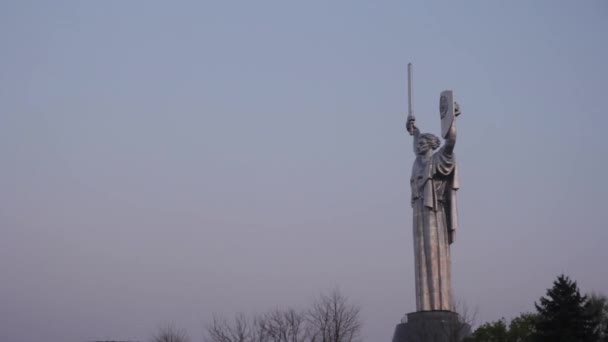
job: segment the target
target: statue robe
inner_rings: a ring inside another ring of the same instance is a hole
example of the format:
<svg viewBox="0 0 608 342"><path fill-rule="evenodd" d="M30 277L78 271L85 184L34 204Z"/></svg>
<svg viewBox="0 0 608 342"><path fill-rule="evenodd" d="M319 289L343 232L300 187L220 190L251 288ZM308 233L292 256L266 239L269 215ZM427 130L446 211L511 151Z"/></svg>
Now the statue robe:
<svg viewBox="0 0 608 342"><path fill-rule="evenodd" d="M411 181L413 217L413 226L416 279L416 303L417 311L440 310L453 310L452 303L450 245L454 241L457 224L456 191L459 188L456 163L454 155L446 152L444 145L426 161L419 156L415 160L412 171Z"/></svg>

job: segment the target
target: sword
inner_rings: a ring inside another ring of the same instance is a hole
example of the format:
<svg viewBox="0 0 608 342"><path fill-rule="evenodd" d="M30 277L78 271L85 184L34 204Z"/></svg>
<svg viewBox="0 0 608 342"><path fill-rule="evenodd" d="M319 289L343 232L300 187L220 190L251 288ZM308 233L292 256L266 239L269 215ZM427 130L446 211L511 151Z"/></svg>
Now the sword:
<svg viewBox="0 0 608 342"><path fill-rule="evenodd" d="M412 81L413 76L413 72L412 63L408 63L408 112L407 123L415 121L415 118L413 114L413 79ZM409 134L413 136L413 131L412 129L408 129Z"/></svg>

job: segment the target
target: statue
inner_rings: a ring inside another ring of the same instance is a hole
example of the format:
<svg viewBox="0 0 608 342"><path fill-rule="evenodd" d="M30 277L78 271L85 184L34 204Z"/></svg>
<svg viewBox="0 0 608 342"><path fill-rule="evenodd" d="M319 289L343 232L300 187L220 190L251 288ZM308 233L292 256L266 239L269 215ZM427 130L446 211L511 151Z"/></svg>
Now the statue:
<svg viewBox="0 0 608 342"><path fill-rule="evenodd" d="M413 165L410 181L411 191L411 204L413 211L413 226L415 274L416 311L407 314L397 326L393 338L393 342L443 342L460 341L470 334L470 326L455 312L452 295L450 246L454 241L458 223L456 200L456 192L459 188L457 167L454 152L456 141L456 117L461 114L458 105L453 99L453 91L447 90L440 94L439 111L441 122L441 137L445 140L442 146L439 137L429 133L421 133L415 123L412 107L412 67L410 62L408 66L408 94L409 112L406 127L413 139L416 158Z"/></svg>
<svg viewBox="0 0 608 342"><path fill-rule="evenodd" d="M414 151L416 155L410 180L411 190L411 203L413 210L413 228L415 259L415 269L416 307L417 311L441 310L452 311L450 246L454 241L457 225L456 192L459 188L456 161L453 151L456 143L456 134L455 119L451 124L445 135L445 143L440 147L440 139L433 134L427 133L421 134L419 130L415 125L415 118L408 118L407 128L414 138ZM456 104L456 115L460 114Z"/></svg>
<svg viewBox="0 0 608 342"><path fill-rule="evenodd" d="M444 145L440 147L440 139L431 133L421 134L415 123L412 101L413 88L412 83L412 67L411 62L408 66L408 117L406 128L414 138L414 151L416 155L410 180L411 192L411 203L413 210L413 227L415 266L416 310L421 311L444 310L451 312L454 308L452 299L450 245L454 242L457 225L456 191L459 187L454 149L456 141L456 130L455 119L460 113L458 104L453 101L453 93L449 90L442 92L440 96L439 107Z"/></svg>

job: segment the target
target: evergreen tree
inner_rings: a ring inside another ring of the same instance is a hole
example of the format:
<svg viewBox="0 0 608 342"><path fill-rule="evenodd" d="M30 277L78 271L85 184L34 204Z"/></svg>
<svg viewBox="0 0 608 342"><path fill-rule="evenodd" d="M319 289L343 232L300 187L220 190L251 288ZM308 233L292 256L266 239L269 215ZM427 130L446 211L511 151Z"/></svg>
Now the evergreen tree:
<svg viewBox="0 0 608 342"><path fill-rule="evenodd" d="M477 328L473 334L469 338L464 341L469 342L532 342L534 341L533 337L537 315L530 313L523 313L512 319L508 325L508 327L504 318L497 321L486 323Z"/></svg>
<svg viewBox="0 0 608 342"><path fill-rule="evenodd" d="M538 319L535 324L536 326L536 339L541 342L582 342L593 341L593 335L591 327L591 321L586 309L587 303L587 297L581 295L575 281L571 281L567 276L560 275L554 283L552 288L547 290L546 297L541 297L538 305L535 301L535 306L538 312Z"/></svg>
<svg viewBox="0 0 608 342"><path fill-rule="evenodd" d="M534 341L535 325L537 318L537 314L529 313L522 313L521 315L515 318L509 323L508 342L530 342Z"/></svg>
<svg viewBox="0 0 608 342"><path fill-rule="evenodd" d="M494 322L486 323L477 328L473 334L464 341L468 342L509 342L508 338L508 330L504 318Z"/></svg>
<svg viewBox="0 0 608 342"><path fill-rule="evenodd" d="M596 293L591 293L588 297L588 301L586 309L591 321L591 327L595 341L600 342L608 342L608 298L604 295Z"/></svg>

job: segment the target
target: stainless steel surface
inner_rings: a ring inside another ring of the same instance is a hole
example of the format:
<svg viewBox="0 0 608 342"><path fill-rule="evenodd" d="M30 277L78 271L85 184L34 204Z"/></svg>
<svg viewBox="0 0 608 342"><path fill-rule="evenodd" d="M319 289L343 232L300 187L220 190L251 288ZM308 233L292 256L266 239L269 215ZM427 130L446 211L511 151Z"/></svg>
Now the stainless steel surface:
<svg viewBox="0 0 608 342"><path fill-rule="evenodd" d="M408 63L408 112L407 123L415 121L415 118L413 112L413 68L412 63ZM408 127L408 132L412 135L414 134L413 133Z"/></svg>
<svg viewBox="0 0 608 342"><path fill-rule="evenodd" d="M451 124L447 129L443 146L439 147L440 139L429 133L421 134L413 120L408 122L408 130L414 137L414 149L416 156L413 166L410 182L411 188L411 203L413 210L413 229L415 260L416 311L441 310L453 310L451 282L451 269L450 246L454 241L457 224L456 192L459 188L456 161L453 151L456 143L456 124L453 114ZM453 101L449 99L449 108L454 108Z"/></svg>
<svg viewBox="0 0 608 342"><path fill-rule="evenodd" d="M445 90L440 95L439 108L441 123L441 136L445 138L451 126L455 116L455 106L453 98L453 92L450 90Z"/></svg>

